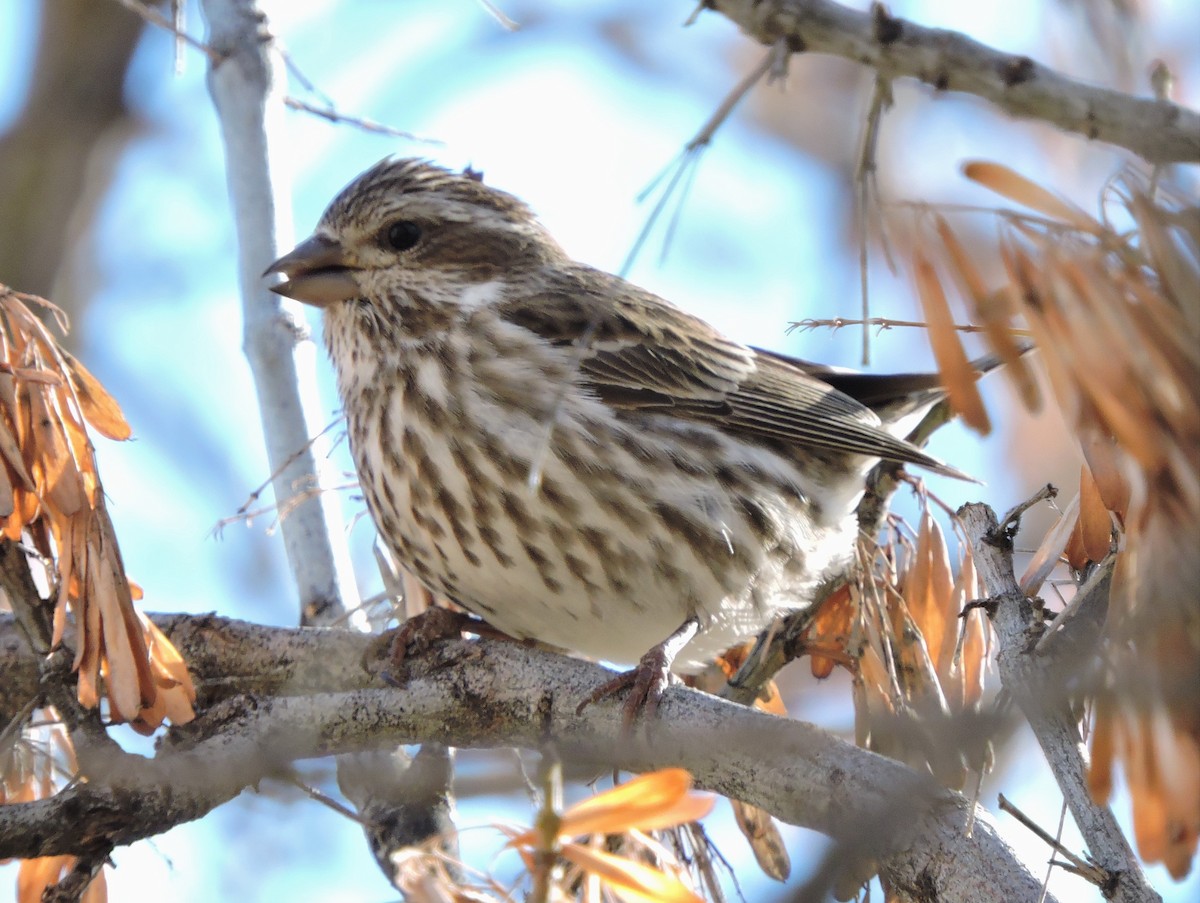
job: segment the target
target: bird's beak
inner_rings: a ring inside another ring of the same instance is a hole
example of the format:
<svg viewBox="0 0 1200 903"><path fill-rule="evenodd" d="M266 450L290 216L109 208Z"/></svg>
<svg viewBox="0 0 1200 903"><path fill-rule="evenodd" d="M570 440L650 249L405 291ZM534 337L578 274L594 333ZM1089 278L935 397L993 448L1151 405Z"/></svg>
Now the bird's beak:
<svg viewBox="0 0 1200 903"><path fill-rule="evenodd" d="M269 287L272 292L319 307L323 307L359 296L361 291L354 277L357 268L352 265L344 248L333 239L320 235L314 235L304 241L288 254L278 259L265 270L263 276L278 272L286 277L285 281Z"/></svg>

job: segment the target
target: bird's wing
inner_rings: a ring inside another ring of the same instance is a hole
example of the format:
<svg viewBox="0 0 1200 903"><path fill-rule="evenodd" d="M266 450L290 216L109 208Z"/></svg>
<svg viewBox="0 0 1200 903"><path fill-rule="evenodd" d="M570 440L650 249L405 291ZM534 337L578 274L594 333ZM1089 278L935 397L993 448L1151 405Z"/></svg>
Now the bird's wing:
<svg viewBox="0 0 1200 903"><path fill-rule="evenodd" d="M961 474L887 431L874 411L805 370L802 362L732 342L706 323L617 277L581 266L572 271L555 270L545 291L499 302L496 310L503 318L559 345L574 345L579 355L579 382L612 408L628 412L658 410L686 420L711 423L751 439L801 447L817 447L913 463L941 472Z"/></svg>

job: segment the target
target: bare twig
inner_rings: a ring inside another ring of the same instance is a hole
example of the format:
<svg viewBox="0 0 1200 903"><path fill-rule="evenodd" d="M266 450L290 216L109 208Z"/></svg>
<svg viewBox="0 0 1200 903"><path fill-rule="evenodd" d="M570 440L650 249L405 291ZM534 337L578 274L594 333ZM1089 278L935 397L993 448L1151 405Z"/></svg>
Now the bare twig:
<svg viewBox="0 0 1200 903"><path fill-rule="evenodd" d="M1002 530L1015 532L1019 526L1021 518L1026 511L1043 501L1051 500L1057 497L1058 489L1052 484L1048 483L1027 499L1012 507L1000 522Z"/></svg>
<svg viewBox="0 0 1200 903"><path fill-rule="evenodd" d="M851 318L836 317L832 318L807 318L789 323L787 329L789 333L796 330L811 331L820 328L829 328L835 330L852 325L875 326L881 331L893 328L904 327L927 329L929 325L922 321L914 321L875 317L864 320ZM966 333L983 333L987 328L970 324L955 324L953 328L958 331ZM1012 334L1020 336L1030 336L1029 330L1013 329Z"/></svg>
<svg viewBox="0 0 1200 903"><path fill-rule="evenodd" d="M710 143L716 132L729 117L738 104L763 77L779 70L780 51L773 46L760 63L737 84L688 143L678 157L661 172L642 193L640 200L652 193L668 172L672 173L667 185L633 244L619 272L623 275L628 273L655 223L683 177L696 166L703 151Z"/></svg>
<svg viewBox="0 0 1200 903"><path fill-rule="evenodd" d="M520 24L508 16L493 3L488 0L477 0L480 4L487 12L501 27L510 32L514 32L520 30Z"/></svg>
<svg viewBox="0 0 1200 903"><path fill-rule="evenodd" d="M444 144L440 140L417 135L364 117L357 117L341 113L331 104L316 105L289 95L284 100L285 105L290 108L309 113L333 122L350 125L363 131L390 136L427 144L436 145Z"/></svg>
<svg viewBox="0 0 1200 903"><path fill-rule="evenodd" d="M434 145L443 144L438 140L417 135L367 118L345 114L337 110L333 101L302 73L289 56L283 54L288 70L306 90L320 97L320 105L291 96L283 98L284 104L290 108L309 113L334 123L350 125L364 131ZM201 52L214 64L221 60L221 53L210 45L189 35L184 28L182 2L173 2L171 19L141 0L116 0L119 4L135 13L148 23L172 33L175 39L175 71L178 76L182 71L182 50L185 45Z"/></svg>
<svg viewBox="0 0 1200 903"><path fill-rule="evenodd" d="M312 799L346 818L359 824L363 824L363 820L358 813L311 785L302 780L294 772L283 778L287 783L295 787Z"/></svg>
<svg viewBox="0 0 1200 903"><path fill-rule="evenodd" d="M877 73L874 82L871 102L866 116L854 178L857 187L856 202L859 236L859 266L862 320L864 327L862 331L861 364L868 367L870 360L870 331L865 327L870 321L869 282L869 251L870 213L878 208L871 205L872 197L878 198L876 153L883 114L893 104L893 98L890 79L882 73ZM886 247L886 234L880 222L879 237Z"/></svg>
<svg viewBox="0 0 1200 903"><path fill-rule="evenodd" d="M1057 852L1066 857L1073 867L1075 872L1100 888L1105 887L1110 879L1109 875L1102 869L1076 855L1060 843L1058 839L1047 832L1009 801L1004 795L1000 793L998 803L1001 810L1010 814Z"/></svg>
<svg viewBox="0 0 1200 903"><path fill-rule="evenodd" d="M120 5L133 12L147 22L174 34L176 46L176 71L180 69L180 46L185 44L201 52L213 63L219 61L220 55L216 49L186 33L183 29L182 6L173 4L173 14L170 19L157 9L139 0L116 0Z"/></svg>
<svg viewBox="0 0 1200 903"><path fill-rule="evenodd" d="M313 371L310 333L299 304L272 294L264 284L260 273L290 241L290 204L279 161L286 153L276 124L281 117L285 71L265 16L250 0L204 0L202 6L209 25L209 44L219 52L208 73L209 89L221 123L230 192L236 217L243 316L244 346L254 377L277 505L285 506L298 486L318 486L330 482L322 435L310 439L324 420ZM334 619L357 604L357 592L335 493L318 493L299 504L281 524L284 544L297 588L302 615L310 624Z"/></svg>

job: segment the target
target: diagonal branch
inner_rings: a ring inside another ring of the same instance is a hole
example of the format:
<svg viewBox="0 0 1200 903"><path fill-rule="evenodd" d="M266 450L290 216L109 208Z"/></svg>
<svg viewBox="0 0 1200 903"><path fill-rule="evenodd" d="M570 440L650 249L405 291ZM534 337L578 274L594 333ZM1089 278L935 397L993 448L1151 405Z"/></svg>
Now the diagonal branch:
<svg viewBox="0 0 1200 903"><path fill-rule="evenodd" d="M964 92L982 98L1012 117L1037 120L1134 152L1151 163L1200 162L1200 113L1165 100L1137 97L1074 80L1027 57L1000 52L956 32L925 27L890 15L877 3L871 13L853 10L827 0L705 0L705 5L723 14L760 43L771 47L783 39L794 52L829 53L862 63L890 76L916 79L943 91Z"/></svg>

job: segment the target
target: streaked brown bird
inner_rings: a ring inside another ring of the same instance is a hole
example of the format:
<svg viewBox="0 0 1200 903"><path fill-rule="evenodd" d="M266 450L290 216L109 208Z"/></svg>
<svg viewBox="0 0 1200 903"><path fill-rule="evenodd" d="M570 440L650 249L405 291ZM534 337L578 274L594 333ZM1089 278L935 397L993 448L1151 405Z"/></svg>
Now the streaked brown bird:
<svg viewBox="0 0 1200 903"><path fill-rule="evenodd" d="M844 574L853 552L865 473L882 458L957 473L896 435L905 416L939 398L934 377L846 374L734 342L701 320L625 280L576 262L566 255L522 202L477 180L415 159L387 159L352 181L325 211L313 235L267 270L287 278L273 290L325 310L325 338L334 366L361 486L378 531L393 553L419 580L513 637L530 638L609 661L640 664L605 689L633 685L626 713L654 707L671 670L691 672L728 647L755 635L781 613L810 606L824 584Z"/></svg>

